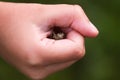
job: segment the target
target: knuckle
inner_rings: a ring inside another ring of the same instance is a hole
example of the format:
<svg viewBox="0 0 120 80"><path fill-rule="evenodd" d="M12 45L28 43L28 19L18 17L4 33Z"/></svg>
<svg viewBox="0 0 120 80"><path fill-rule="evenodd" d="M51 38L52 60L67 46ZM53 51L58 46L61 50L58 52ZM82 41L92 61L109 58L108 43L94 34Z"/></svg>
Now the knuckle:
<svg viewBox="0 0 120 80"><path fill-rule="evenodd" d="M75 15L79 15L83 13L84 12L81 6L79 5L73 5L73 11Z"/></svg>
<svg viewBox="0 0 120 80"><path fill-rule="evenodd" d="M45 69L44 70L44 66L39 66L41 65L38 66L34 65L30 66L32 65L29 66L29 64L23 71L25 75L29 78L33 80L41 80L47 77L47 73Z"/></svg>
<svg viewBox="0 0 120 80"><path fill-rule="evenodd" d="M76 4L72 6L75 6L73 7L79 9L80 10L83 8L79 5Z"/></svg>
<svg viewBox="0 0 120 80"><path fill-rule="evenodd" d="M32 73L30 73L29 72L28 77L33 80L44 79L42 78L41 78L38 76Z"/></svg>
<svg viewBox="0 0 120 80"><path fill-rule="evenodd" d="M39 74L38 72L33 70L34 71L29 72L27 75L30 79L35 80L41 80L45 78L47 76L41 72Z"/></svg>
<svg viewBox="0 0 120 80"><path fill-rule="evenodd" d="M29 54L26 61L27 61L28 66L34 67L39 66L43 63L42 62L41 58L39 58L37 54L32 53L30 54Z"/></svg>
<svg viewBox="0 0 120 80"><path fill-rule="evenodd" d="M80 58L84 57L85 53L85 49L83 48L78 47L74 49L74 51L76 59L82 59Z"/></svg>

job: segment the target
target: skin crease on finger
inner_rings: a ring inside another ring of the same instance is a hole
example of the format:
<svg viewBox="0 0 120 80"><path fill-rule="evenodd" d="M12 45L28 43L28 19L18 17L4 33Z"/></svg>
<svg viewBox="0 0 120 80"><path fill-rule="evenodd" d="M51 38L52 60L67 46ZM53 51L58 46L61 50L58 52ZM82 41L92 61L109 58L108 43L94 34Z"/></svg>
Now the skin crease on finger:
<svg viewBox="0 0 120 80"><path fill-rule="evenodd" d="M2 47L1 51L0 56L11 64L18 68L22 72L26 75L35 80L37 77L37 80L53 73L69 66L75 62L83 57L85 52L84 45L84 39L82 35L87 36L96 36L98 32L90 32L91 28L89 22L84 19L86 17L84 13L81 9L81 8L77 6L77 8L69 5L49 5L29 4L13 3L11 4L9 3L0 5L0 48ZM66 33L66 31L62 29L64 27L70 27L73 29ZM51 25L52 27L51 34L49 34L52 39L48 39L49 27L51 30ZM60 29L56 31L55 26L60 27L62 27ZM61 35L62 37L64 33L66 35L64 40L63 38L62 40ZM75 8L77 13L73 14L73 9ZM71 15L78 15L73 17L75 18L71 20ZM85 21L81 22L83 18L84 20ZM60 40L57 38L60 36ZM58 39L58 40L54 40L54 39ZM85 32L90 31L87 33ZM92 30L95 31L95 30L96 29ZM77 9L79 8L80 10Z"/></svg>

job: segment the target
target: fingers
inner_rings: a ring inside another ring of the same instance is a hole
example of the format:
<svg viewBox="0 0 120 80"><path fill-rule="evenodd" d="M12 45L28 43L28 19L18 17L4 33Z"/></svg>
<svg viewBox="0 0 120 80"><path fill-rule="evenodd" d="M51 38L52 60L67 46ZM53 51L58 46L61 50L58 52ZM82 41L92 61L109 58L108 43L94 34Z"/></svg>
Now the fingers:
<svg viewBox="0 0 120 80"><path fill-rule="evenodd" d="M78 60L74 60L72 61L67 62L52 64L43 66L39 65L33 67L33 66L29 68L25 69L24 67L25 71L24 69L25 72L25 76L26 74L27 76L32 78L34 80L41 80L45 78L49 75L56 72L68 67L77 61Z"/></svg>
<svg viewBox="0 0 120 80"><path fill-rule="evenodd" d="M80 35L79 34L79 33L75 31L71 31L68 35L67 37L68 39L52 41L53 40L47 39L47 38L43 40L40 44L40 47L42 44L41 50L42 48L42 52L40 49L39 52L41 53L43 53L39 55L45 60L42 61L46 62L44 64L59 63L73 60L77 60L83 57L85 52L84 43L84 38Z"/></svg>
<svg viewBox="0 0 120 80"><path fill-rule="evenodd" d="M67 38L68 39L79 45L84 46L84 37L76 31L72 30L68 33ZM80 42L81 42L81 43L80 44Z"/></svg>
<svg viewBox="0 0 120 80"><path fill-rule="evenodd" d="M71 65L77 61L75 60L73 61L71 61L62 63L47 65L49 66L45 67L46 72L49 72L45 75L47 75L51 74L57 71L59 71L70 66Z"/></svg>
<svg viewBox="0 0 120 80"><path fill-rule="evenodd" d="M45 11L44 15L46 16L46 22L47 20L46 24L47 23L53 27L55 26L64 27L70 27L82 34L84 36L90 37L94 37L98 35L98 31L95 27L89 20L81 7L76 5L48 5L45 7Z"/></svg>

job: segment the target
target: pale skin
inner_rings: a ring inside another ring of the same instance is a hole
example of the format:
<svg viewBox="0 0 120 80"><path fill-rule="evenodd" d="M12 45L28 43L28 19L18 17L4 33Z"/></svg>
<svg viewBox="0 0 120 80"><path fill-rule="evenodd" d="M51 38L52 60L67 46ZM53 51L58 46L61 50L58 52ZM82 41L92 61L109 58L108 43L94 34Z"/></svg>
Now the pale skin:
<svg viewBox="0 0 120 80"><path fill-rule="evenodd" d="M98 30L91 23L80 6L76 5L68 5L64 4L60 5L51 5L35 4L29 3L31 4L21 3L8 3L0 2L0 57L15 67L24 74L29 77L33 80L41 80L45 78L49 75L65 68L66 68L82 58L84 56L85 52L84 41L84 37L96 37L98 34ZM67 33L67 35L66 39L58 40L48 39L47 36L51 33L50 28L54 27L55 26L59 26L60 28L64 28Z"/></svg>

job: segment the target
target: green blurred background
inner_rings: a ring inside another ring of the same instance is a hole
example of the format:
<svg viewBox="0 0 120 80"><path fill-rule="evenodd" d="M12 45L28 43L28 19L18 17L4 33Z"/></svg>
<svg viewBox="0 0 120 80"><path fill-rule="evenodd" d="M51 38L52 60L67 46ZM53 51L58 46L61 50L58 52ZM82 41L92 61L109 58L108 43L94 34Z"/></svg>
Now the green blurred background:
<svg viewBox="0 0 120 80"><path fill-rule="evenodd" d="M95 39L86 39L86 56L81 60L76 63L70 67L62 71L56 73L50 76L46 79L44 80L120 80L120 0L0 0L3 1L24 2L31 2L49 4L62 4L60 3L69 4L80 4L83 8L90 19L96 26L99 30L100 32L99 36ZM1 59L0 62L0 80L30 80L15 69Z"/></svg>

